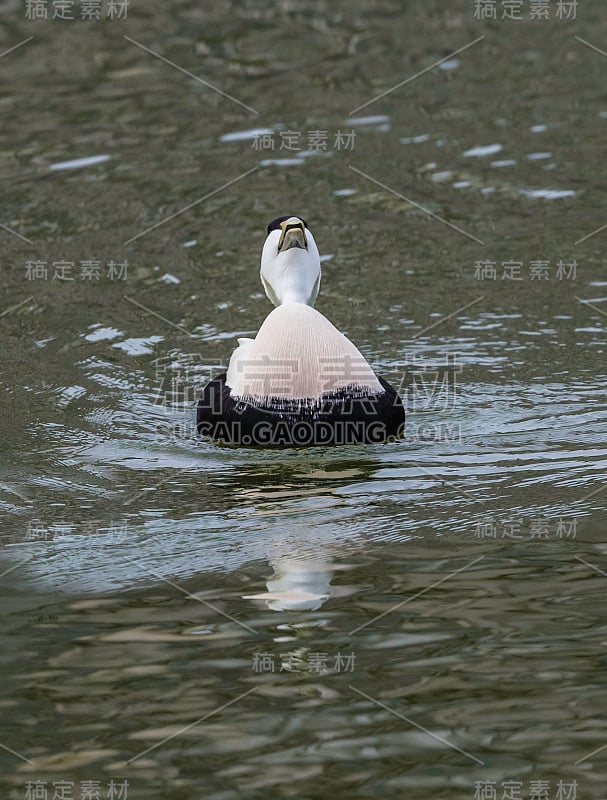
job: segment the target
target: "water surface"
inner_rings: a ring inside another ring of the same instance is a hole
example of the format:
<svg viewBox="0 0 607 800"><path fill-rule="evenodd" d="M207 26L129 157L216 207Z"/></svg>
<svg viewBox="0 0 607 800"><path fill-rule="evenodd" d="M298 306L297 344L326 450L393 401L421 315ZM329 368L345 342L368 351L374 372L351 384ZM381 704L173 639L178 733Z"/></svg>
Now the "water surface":
<svg viewBox="0 0 607 800"><path fill-rule="evenodd" d="M515 789L527 799L543 780L546 798L603 798L606 778L607 718L605 691L607 288L603 253L606 206L599 172L605 140L604 58L574 37L600 45L605 12L592 2L579 3L577 20L475 20L472 3L315 3L219 2L208 8L184 2L132 4L126 21L29 21L16 1L2 4L2 51L33 35L34 39L1 59L3 117L0 170L4 189L2 244L2 437L0 444L1 770L4 797L24 798L29 780L72 784L74 797L86 796L84 782L127 784L129 798L334 797L490 798ZM222 447L198 440L193 429L195 393L228 359L238 336L253 336L270 308L259 282L258 265L267 222L286 212L304 216L324 255L319 309L354 341L377 370L402 389L408 408L407 439L391 445L265 452ZM364 103L443 59L440 64L363 108ZM142 46L206 81L195 81Z"/></svg>

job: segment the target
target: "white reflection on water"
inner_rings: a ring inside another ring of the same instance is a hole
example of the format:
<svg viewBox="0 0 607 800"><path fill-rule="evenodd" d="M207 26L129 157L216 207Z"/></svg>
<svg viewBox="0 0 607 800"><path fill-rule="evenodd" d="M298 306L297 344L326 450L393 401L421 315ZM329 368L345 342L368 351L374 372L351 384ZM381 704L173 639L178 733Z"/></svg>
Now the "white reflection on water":
<svg viewBox="0 0 607 800"><path fill-rule="evenodd" d="M277 611L292 610L318 610L331 595L331 579L333 572L331 564L321 558L311 559L297 559L290 557L275 559L271 565L274 570L274 575L267 580L267 592L253 595L244 595L242 599L263 600L269 609Z"/></svg>
<svg viewBox="0 0 607 800"><path fill-rule="evenodd" d="M76 169L94 165L108 161L112 156L108 154L99 155L93 156L70 160L53 164L49 166L49 169L53 171Z"/></svg>

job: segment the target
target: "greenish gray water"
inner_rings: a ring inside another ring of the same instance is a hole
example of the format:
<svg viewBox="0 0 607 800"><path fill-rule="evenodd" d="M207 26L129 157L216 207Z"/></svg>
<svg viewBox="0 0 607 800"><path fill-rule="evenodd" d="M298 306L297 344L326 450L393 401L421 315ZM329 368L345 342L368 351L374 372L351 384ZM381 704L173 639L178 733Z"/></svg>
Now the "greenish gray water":
<svg viewBox="0 0 607 800"><path fill-rule="evenodd" d="M607 214L601 170L607 113L604 46L604 8L579 0L576 19L530 19L476 20L473 2L301 2L133 3L125 20L67 21L26 20L24 3L1 4L1 52L34 37L0 59L3 114L0 156L2 247L2 438L0 442L0 634L0 777L3 798L50 797L63 780L77 799L128 781L128 798L332 797L497 798L605 798L607 743L605 679L607 286L603 255ZM193 431L193 394L229 357L239 335L253 335L270 309L259 282L258 265L267 222L285 212L306 218L325 257L318 308L353 340L379 372L403 389L408 407L407 441L387 446L272 452L226 448L199 441ZM220 89L226 96L180 72L143 47Z"/></svg>

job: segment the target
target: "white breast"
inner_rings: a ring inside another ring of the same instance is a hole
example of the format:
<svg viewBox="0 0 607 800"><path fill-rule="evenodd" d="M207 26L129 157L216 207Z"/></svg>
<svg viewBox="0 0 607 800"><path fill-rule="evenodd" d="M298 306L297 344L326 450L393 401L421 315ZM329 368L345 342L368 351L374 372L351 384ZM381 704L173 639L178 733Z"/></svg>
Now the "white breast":
<svg viewBox="0 0 607 800"><path fill-rule="evenodd" d="M326 393L352 386L361 395L380 394L384 391L375 374L358 349L321 314L310 306L300 303L286 303L275 308L267 317L254 340L244 340L232 355L226 381L231 390L232 397L259 404L269 397L313 402Z"/></svg>

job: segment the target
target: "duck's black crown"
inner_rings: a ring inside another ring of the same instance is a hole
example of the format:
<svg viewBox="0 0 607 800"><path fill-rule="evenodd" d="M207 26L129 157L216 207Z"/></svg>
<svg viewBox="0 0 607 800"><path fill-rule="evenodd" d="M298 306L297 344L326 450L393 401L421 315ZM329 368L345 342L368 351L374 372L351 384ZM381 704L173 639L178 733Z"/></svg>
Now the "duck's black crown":
<svg viewBox="0 0 607 800"><path fill-rule="evenodd" d="M295 217L301 220L306 228L308 228L307 222L300 217L296 215L285 215L277 218L272 221L268 226L267 231L268 236L272 230L281 230L281 223L290 218Z"/></svg>

